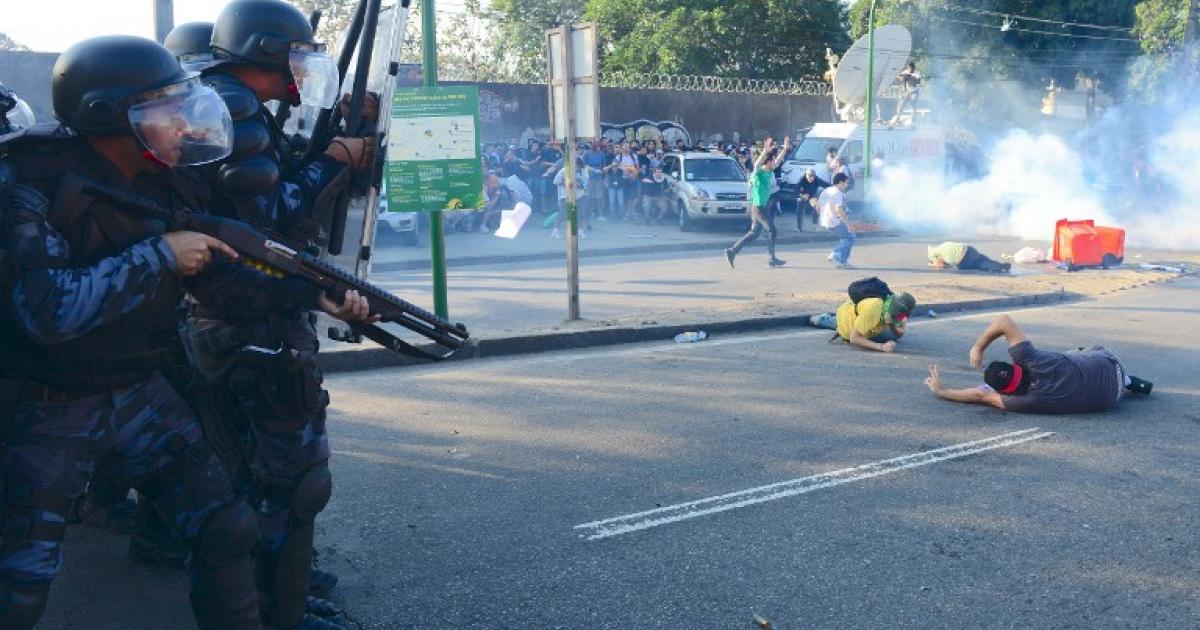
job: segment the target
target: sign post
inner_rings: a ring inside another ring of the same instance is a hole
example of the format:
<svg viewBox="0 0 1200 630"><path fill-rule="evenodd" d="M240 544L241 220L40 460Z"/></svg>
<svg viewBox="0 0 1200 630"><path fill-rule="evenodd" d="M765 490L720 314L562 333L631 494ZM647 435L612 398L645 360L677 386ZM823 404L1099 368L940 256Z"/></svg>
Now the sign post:
<svg viewBox="0 0 1200 630"><path fill-rule="evenodd" d="M483 180L479 147L478 88L474 86L446 86L430 88L397 88L392 104L390 132L388 136L387 197L389 210L408 211L425 211L439 214L444 209L476 208L482 205Z"/></svg>
<svg viewBox="0 0 1200 630"><path fill-rule="evenodd" d="M598 78L596 70L596 26L592 23L559 26L546 32L546 45L548 65L549 105L552 137L564 139L564 184L566 188L567 246L568 320L580 320L579 289L579 267L577 194L575 164L575 146L577 138L599 138L598 101Z"/></svg>
<svg viewBox="0 0 1200 630"><path fill-rule="evenodd" d="M448 318L448 305L444 227L442 209L433 209L430 214L430 232L431 266L433 285L435 314L443 318ZM437 65L436 26L436 13L435 0L422 0L421 8L422 18L422 59L424 88L433 88L438 84Z"/></svg>

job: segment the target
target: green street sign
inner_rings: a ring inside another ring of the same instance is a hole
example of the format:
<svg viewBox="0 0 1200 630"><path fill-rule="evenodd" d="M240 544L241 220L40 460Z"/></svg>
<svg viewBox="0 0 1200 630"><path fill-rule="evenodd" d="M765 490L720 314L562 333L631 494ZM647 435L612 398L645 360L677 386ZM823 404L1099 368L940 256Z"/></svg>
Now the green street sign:
<svg viewBox="0 0 1200 630"><path fill-rule="evenodd" d="M479 141L478 88L473 86L450 86L445 87L397 89L392 103L392 117L387 150L388 161L386 179L388 211L404 212L483 207L483 178Z"/></svg>

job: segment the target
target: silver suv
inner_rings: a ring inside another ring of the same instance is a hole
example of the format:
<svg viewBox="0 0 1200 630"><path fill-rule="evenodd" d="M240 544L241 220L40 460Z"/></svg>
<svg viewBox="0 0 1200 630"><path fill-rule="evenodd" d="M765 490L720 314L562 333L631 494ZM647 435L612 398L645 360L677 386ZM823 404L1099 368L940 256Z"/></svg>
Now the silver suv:
<svg viewBox="0 0 1200 630"><path fill-rule="evenodd" d="M727 221L734 220L744 223L749 211L747 174L736 160L725 155L701 152L668 153L663 159L663 169L670 179L671 198L675 205L679 218L679 224L682 231L693 231L699 222Z"/></svg>

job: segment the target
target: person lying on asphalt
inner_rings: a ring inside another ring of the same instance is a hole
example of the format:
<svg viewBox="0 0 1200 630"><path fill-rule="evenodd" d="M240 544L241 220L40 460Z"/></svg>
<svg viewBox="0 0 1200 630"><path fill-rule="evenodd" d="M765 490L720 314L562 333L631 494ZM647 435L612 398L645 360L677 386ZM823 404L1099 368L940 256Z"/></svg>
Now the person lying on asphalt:
<svg viewBox="0 0 1200 630"><path fill-rule="evenodd" d="M1149 394L1154 386L1150 382L1131 375L1115 353L1100 346L1069 353L1038 350L1008 315L1000 315L984 332L969 352L969 361L973 367L980 368L986 348L1002 335L1008 341L1012 363L998 361L990 363L984 372L984 385L968 389L953 389L942 386L938 365L931 365L924 384L938 397L955 402L989 405L999 409L1027 413L1080 413L1104 411L1114 408L1127 393Z"/></svg>

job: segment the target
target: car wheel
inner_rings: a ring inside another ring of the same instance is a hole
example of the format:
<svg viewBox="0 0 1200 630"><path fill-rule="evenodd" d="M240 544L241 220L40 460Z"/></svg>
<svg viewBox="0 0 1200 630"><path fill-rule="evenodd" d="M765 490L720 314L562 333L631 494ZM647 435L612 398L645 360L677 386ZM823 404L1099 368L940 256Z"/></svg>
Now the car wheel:
<svg viewBox="0 0 1200 630"><path fill-rule="evenodd" d="M687 206L684 202L679 202L678 207L679 225L682 232L690 232L695 231L696 227L688 212Z"/></svg>

